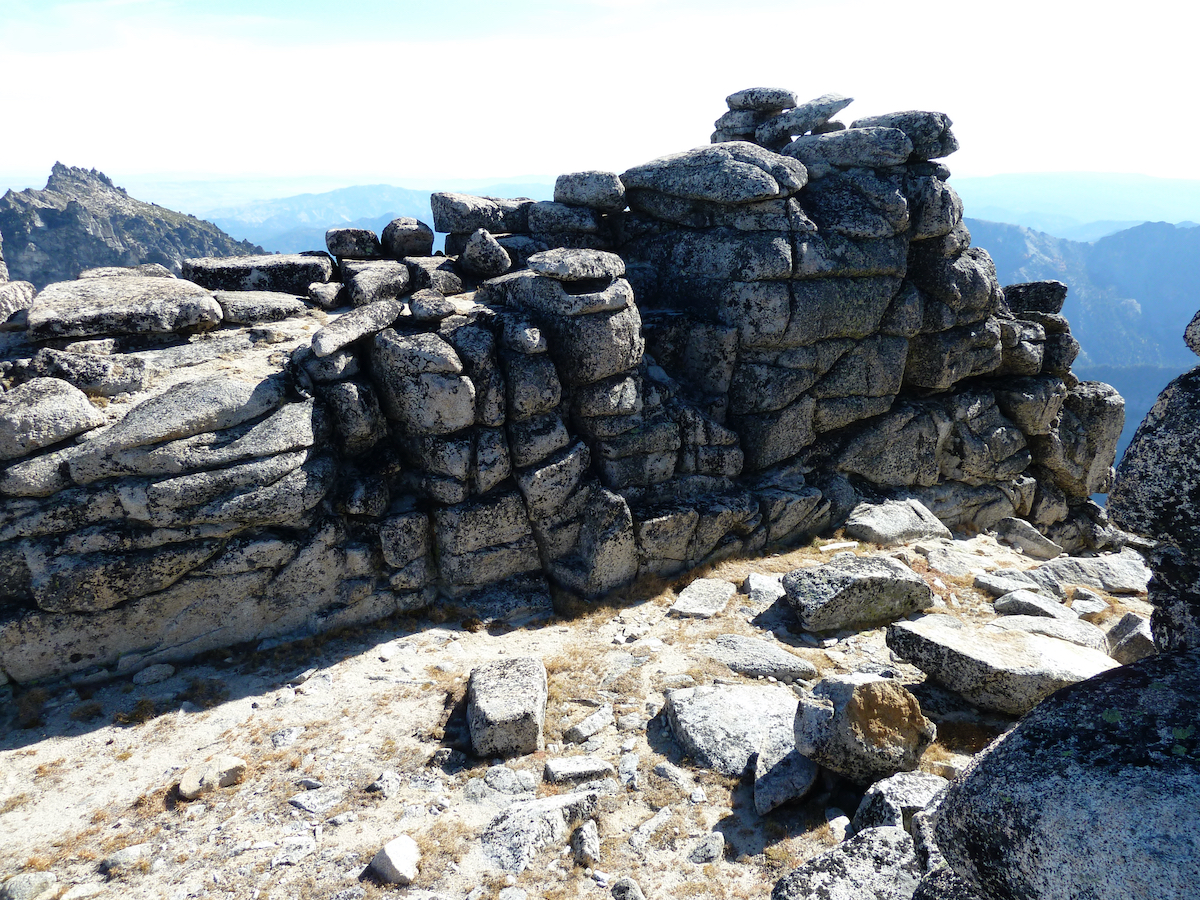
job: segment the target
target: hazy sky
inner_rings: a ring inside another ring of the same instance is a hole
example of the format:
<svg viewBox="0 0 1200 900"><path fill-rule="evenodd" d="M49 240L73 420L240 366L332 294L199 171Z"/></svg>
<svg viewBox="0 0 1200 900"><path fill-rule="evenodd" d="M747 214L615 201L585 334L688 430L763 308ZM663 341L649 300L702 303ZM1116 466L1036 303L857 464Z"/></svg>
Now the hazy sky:
<svg viewBox="0 0 1200 900"><path fill-rule="evenodd" d="M783 86L808 97L835 90L857 98L844 118L919 107L949 113L963 149L947 161L956 176L1035 171L1106 171L1196 179L1200 118L1193 114L1197 79L1193 47L1199 15L1187 4L1078 2L854 2L742 0L456 0L449 2L266 0L0 0L0 82L6 85L0 177L45 176L54 161L104 170L119 183L139 177L320 177L347 184L374 181L417 186L442 178L545 176L586 168L619 170L651 158L706 143L726 94L751 85Z"/></svg>

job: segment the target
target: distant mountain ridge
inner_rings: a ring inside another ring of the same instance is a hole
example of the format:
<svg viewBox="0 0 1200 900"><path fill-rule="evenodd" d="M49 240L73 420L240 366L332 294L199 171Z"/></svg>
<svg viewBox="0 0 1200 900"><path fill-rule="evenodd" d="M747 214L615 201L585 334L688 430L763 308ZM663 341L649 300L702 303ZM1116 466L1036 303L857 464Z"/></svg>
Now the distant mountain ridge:
<svg viewBox="0 0 1200 900"><path fill-rule="evenodd" d="M242 255L264 252L258 245L234 239L209 222L133 198L101 172L66 166L56 161L44 190L7 191L0 201L0 227L11 278L31 282L39 289L53 282L75 279L83 269L105 266L133 266L145 263L158 263L178 274L185 257Z"/></svg>
<svg viewBox="0 0 1200 900"><path fill-rule="evenodd" d="M324 233L330 227L361 227L380 232L387 223L398 216L409 216L432 225L431 192L383 184L357 185L321 193L304 194L211 210L207 215L216 225L229 233L261 244L271 252L295 252L325 248ZM509 197L527 197L537 200L552 200L553 185L538 183L507 183L472 188L468 193ZM452 185L442 190L456 190Z"/></svg>
<svg viewBox="0 0 1200 900"><path fill-rule="evenodd" d="M967 218L974 245L985 248L995 261L1002 284L1045 279L1061 280L1071 288L1063 311L1083 349L1079 366L1123 366L1192 367L1197 359L1184 343L1181 335L1195 313L1197 286L1200 282L1200 226L1182 227L1161 222L1144 223L1090 243L1067 240L1022 227Z"/></svg>
<svg viewBox="0 0 1200 900"><path fill-rule="evenodd" d="M1144 222L1163 221L1183 225L1200 222L1200 180L1161 178L1143 175L1116 173L1057 172L1053 173L1012 173L978 177L953 177L952 183L964 202L967 213L976 219L1024 226L1053 236L1079 241L1093 241Z"/></svg>

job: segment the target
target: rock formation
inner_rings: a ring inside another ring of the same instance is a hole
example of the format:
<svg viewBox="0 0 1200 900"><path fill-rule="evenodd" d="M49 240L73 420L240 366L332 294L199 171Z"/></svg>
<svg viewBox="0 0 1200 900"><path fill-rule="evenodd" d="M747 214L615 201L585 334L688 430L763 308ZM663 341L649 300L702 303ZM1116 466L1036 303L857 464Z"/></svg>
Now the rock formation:
<svg viewBox="0 0 1200 900"><path fill-rule="evenodd" d="M647 577L670 576L728 557L794 545L843 522L860 496L918 501L949 527L979 531L1016 516L1066 550L1096 549L1121 538L1088 495L1108 489L1123 403L1109 386L1075 380L1069 367L1078 349L1060 312L1066 286L1050 282L1000 288L987 252L972 247L941 157L957 147L944 114L904 112L838 127L829 117L850 100L830 96L802 105L779 91L732 95L724 141L654 160L623 173L583 172L561 176L552 203L434 193L434 229L447 233L447 256L429 256L428 228L408 219L391 224L382 237L332 228L326 253L186 259L177 278L164 271L91 271L44 288L4 338L4 508L0 528L0 670L21 682L98 667L126 671L251 639L306 634L453 599L468 606L494 601L497 584L528 598L595 599ZM100 184L100 177L57 167L50 185ZM117 206L133 202L105 181L105 195Z"/></svg>
<svg viewBox="0 0 1200 900"><path fill-rule="evenodd" d="M78 278L83 270L100 267L128 267L156 263L179 275L184 258L259 253L263 250L247 242L234 240L211 223L132 198L100 171L65 166L56 162L44 190L8 191L0 200L0 230L7 244L8 262L12 277L31 282L40 290L50 283Z"/></svg>

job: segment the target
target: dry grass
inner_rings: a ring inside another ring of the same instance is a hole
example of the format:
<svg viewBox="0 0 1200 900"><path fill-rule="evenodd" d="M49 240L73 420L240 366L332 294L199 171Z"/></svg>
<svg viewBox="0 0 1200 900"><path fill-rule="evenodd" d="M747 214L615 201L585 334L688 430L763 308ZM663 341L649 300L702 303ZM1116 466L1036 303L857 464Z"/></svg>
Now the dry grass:
<svg viewBox="0 0 1200 900"><path fill-rule="evenodd" d="M0 815L11 812L33 801L33 797L27 792L22 792L9 797L0 804Z"/></svg>

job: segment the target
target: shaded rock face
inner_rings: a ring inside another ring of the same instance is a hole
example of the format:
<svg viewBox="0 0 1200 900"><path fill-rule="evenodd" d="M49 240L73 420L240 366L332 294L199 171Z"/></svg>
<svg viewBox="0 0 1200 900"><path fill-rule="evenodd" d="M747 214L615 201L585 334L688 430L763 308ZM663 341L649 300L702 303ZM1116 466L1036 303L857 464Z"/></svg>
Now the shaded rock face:
<svg viewBox="0 0 1200 900"><path fill-rule="evenodd" d="M1068 550L1099 547L1109 535L1087 496L1108 483L1120 403L1109 388L1070 376L1070 328L1036 286L1021 287L1022 305L1007 307L988 254L972 247L946 170L931 159L955 149L945 115L910 111L845 131L828 119L851 101L832 94L807 103L775 90L734 95L725 125L744 137L658 158L624 172L579 172L563 177L554 202L435 193L431 209L452 256L428 256L432 229L416 220L392 221L378 241L370 232L334 230L324 250L286 256L203 242L152 260L123 238L141 207L100 175L57 166L46 191L7 195L7 209L90 222L87 277L45 289L14 280L0 290L4 417L21 436L4 444L0 484L0 670L18 682L97 667L130 669L244 641L310 633L429 606L440 597L484 608L499 584L520 610L597 599L647 577L671 577L710 562L792 546L845 521L863 495L895 501L914 521L860 532L886 539L948 527L983 529L1018 516ZM925 581L896 561L884 573L850 572L790 592L808 628L828 629L904 616L932 603ZM31 240L3 232L12 277ZM204 224L175 216L170 234L187 235Z"/></svg>
<svg viewBox="0 0 1200 900"><path fill-rule="evenodd" d="M85 269L110 266L134 266L144 263L158 263L179 275L184 258L262 253L262 249L247 242L234 240L210 223L134 199L101 173L55 163L44 190L8 191L0 201L0 225L10 277L31 282L39 289L53 282L75 279Z"/></svg>
<svg viewBox="0 0 1200 900"><path fill-rule="evenodd" d="M1161 655L1120 668L1054 694L979 757L947 791L937 814L936 839L950 866L982 896L1014 900L1090 897L1105 900L1135 896L1187 898L1200 882L1200 822L1194 812L1194 799L1200 789L1200 733L1197 729L1200 650Z"/></svg>

